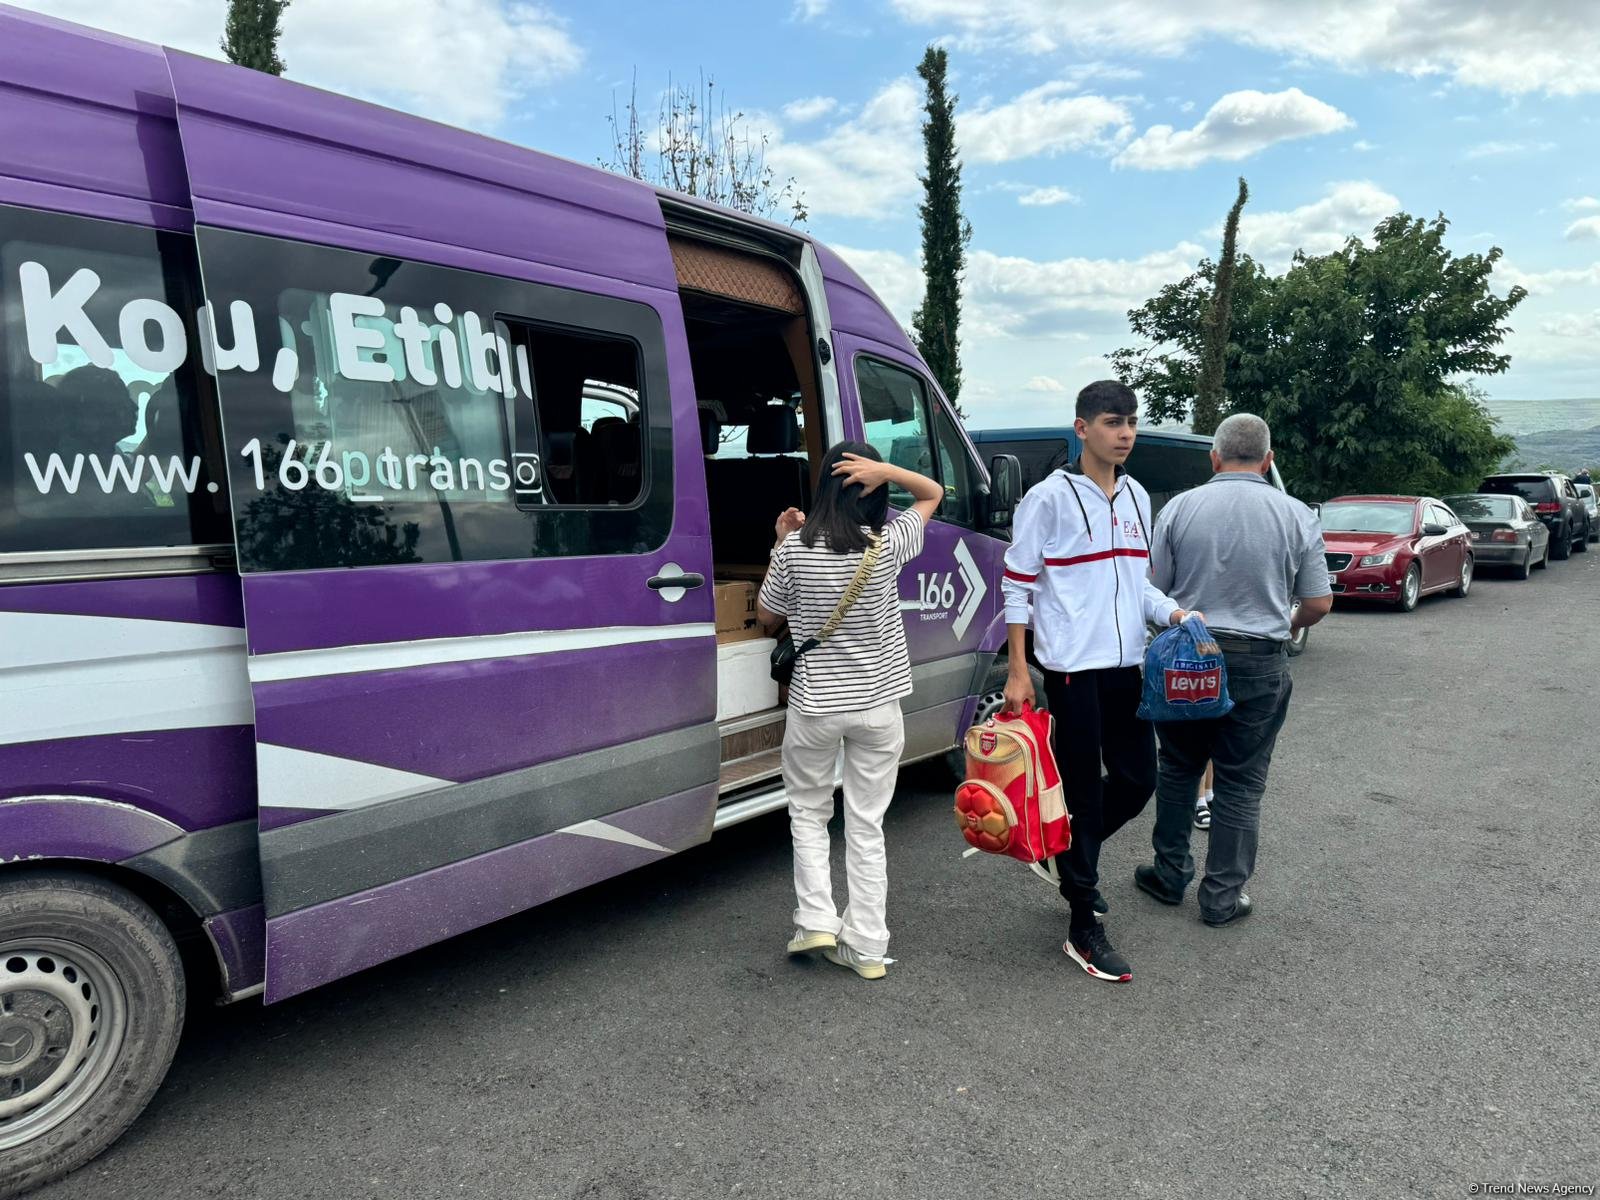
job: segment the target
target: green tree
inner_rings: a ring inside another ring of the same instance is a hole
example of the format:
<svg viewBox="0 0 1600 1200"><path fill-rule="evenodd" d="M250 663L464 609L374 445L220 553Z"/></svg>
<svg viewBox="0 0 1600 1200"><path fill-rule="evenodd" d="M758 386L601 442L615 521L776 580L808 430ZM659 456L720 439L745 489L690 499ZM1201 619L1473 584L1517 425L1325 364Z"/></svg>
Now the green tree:
<svg viewBox="0 0 1600 1200"><path fill-rule="evenodd" d="M1506 320L1527 293L1515 285L1501 298L1490 285L1501 251L1455 256L1443 245L1448 223L1442 215L1428 221L1402 213L1379 222L1369 242L1352 237L1338 251L1318 256L1297 255L1284 275L1271 276L1247 255L1240 256L1232 283L1230 333L1225 354L1226 412L1255 411L1271 424L1281 470L1292 492L1308 500L1351 491L1434 493L1470 488L1514 448L1511 440L1498 432L1474 380L1506 371L1511 357L1498 349L1510 330ZM1184 421L1199 390L1200 366L1218 266L1206 259L1190 277L1168 286L1129 315L1132 329L1145 343L1109 355L1119 378L1142 391L1152 418Z"/></svg>
<svg viewBox="0 0 1600 1200"><path fill-rule="evenodd" d="M962 383L959 348L960 288L971 227L960 211L961 164L956 151L954 114L957 97L946 92L947 51L929 46L917 71L927 86L923 132L927 159L926 174L921 179L925 195L919 209L922 227L922 261L925 284L924 300L913 316L913 328L919 351L952 404L957 406Z"/></svg>
<svg viewBox="0 0 1600 1200"><path fill-rule="evenodd" d="M229 60L233 63L274 75L282 75L286 65L277 53L281 16L291 0L229 0L224 36L221 47Z"/></svg>
<svg viewBox="0 0 1600 1200"><path fill-rule="evenodd" d="M1196 433L1211 435L1223 417L1226 403L1226 358L1231 326L1231 304L1233 280L1236 270L1236 242L1241 211L1248 198L1248 187L1244 178L1240 176L1237 198L1226 219L1221 254L1216 268L1212 299L1203 324L1200 373L1191 426Z"/></svg>

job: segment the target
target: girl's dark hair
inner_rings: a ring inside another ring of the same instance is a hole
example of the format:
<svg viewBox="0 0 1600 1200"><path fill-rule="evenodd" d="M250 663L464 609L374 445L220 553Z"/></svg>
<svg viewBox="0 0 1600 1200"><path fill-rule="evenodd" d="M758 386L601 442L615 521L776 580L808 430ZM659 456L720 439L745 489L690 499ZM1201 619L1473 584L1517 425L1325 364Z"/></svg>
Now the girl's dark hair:
<svg viewBox="0 0 1600 1200"><path fill-rule="evenodd" d="M842 441L830 448L823 459L815 497L806 521L799 534L801 542L809 548L815 546L820 537L832 552L841 554L865 550L870 543L862 525L878 532L886 522L888 511L888 486L884 485L867 494L859 484L846 484L843 477L834 475L833 470L846 453L881 462L882 457L878 450L864 442Z"/></svg>

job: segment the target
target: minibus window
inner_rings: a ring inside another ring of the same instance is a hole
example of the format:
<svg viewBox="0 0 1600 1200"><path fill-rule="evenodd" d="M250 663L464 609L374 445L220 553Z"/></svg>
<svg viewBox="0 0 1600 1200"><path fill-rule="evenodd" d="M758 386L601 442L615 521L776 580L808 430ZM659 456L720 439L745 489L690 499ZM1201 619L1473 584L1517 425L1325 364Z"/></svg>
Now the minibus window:
<svg viewBox="0 0 1600 1200"><path fill-rule="evenodd" d="M183 235L109 222L0 206L0 490L0 554L227 544L230 538L214 393L203 365L196 315L199 303L193 240Z"/></svg>
<svg viewBox="0 0 1600 1200"><path fill-rule="evenodd" d="M921 380L915 374L875 359L863 357L857 359L856 372L866 440L876 448L887 461L930 477L936 476L928 419L928 402ZM902 488L890 487L890 503L902 507L910 506L911 498Z"/></svg>
<svg viewBox="0 0 1600 1200"><path fill-rule="evenodd" d="M237 514L239 561L245 572L638 552L663 542L672 525L672 431L660 315L649 305L438 265L201 226L197 238L206 288L219 314L219 386Z"/></svg>

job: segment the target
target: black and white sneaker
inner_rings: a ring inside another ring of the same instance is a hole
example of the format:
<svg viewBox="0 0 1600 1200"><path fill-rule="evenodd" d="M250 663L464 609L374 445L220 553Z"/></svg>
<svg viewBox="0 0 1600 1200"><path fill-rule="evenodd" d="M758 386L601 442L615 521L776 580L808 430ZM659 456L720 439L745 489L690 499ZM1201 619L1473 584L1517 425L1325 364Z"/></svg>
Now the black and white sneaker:
<svg viewBox="0 0 1600 1200"><path fill-rule="evenodd" d="M1097 922L1091 929L1072 932L1062 947L1066 954L1094 978L1114 982L1129 982L1132 977L1131 966L1111 945L1103 927Z"/></svg>

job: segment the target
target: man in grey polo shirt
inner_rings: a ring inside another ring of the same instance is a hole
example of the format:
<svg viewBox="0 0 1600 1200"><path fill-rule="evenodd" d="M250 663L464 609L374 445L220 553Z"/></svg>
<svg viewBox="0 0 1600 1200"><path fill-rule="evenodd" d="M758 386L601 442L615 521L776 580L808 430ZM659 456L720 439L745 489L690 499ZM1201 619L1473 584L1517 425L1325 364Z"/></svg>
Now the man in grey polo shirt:
<svg viewBox="0 0 1600 1200"><path fill-rule="evenodd" d="M1195 795L1208 760L1216 769L1206 873L1196 896L1206 924L1222 926L1249 916L1252 902L1242 890L1255 865L1261 804L1275 742L1286 717L1292 687L1287 664L1287 642L1294 630L1316 624L1333 606L1319 520L1306 505L1277 490L1268 480L1273 459L1268 425L1258 416L1236 413L1217 426L1211 456L1215 474L1210 481L1175 498L1161 512L1151 538L1152 582L1185 609L1201 609L1223 652L1233 709L1225 718L1157 724L1159 750L1153 863L1135 871L1136 885L1163 903L1177 905L1195 872L1190 847Z"/></svg>

